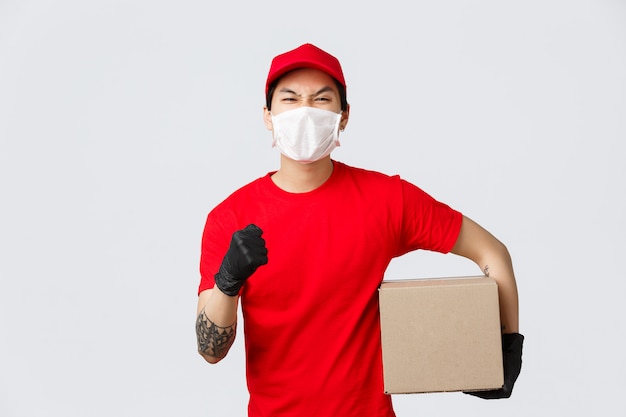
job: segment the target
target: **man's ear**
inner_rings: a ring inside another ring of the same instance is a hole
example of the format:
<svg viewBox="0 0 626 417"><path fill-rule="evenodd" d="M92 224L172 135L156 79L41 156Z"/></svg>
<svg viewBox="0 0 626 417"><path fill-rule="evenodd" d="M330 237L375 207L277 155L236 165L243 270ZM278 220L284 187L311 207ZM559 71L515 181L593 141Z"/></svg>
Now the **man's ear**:
<svg viewBox="0 0 626 417"><path fill-rule="evenodd" d="M271 113L265 105L263 108L264 113L263 117L266 128L271 131L273 130L273 125L272 120Z"/></svg>
<svg viewBox="0 0 626 417"><path fill-rule="evenodd" d="M350 109L349 103L345 110L341 112L341 117L339 125L341 131L343 131L345 129L348 122Z"/></svg>

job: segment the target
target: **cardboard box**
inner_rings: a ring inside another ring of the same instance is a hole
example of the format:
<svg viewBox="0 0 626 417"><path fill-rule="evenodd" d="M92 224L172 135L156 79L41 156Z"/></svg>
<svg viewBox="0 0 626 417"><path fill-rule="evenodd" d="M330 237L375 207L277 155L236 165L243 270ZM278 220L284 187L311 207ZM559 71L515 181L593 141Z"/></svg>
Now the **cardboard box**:
<svg viewBox="0 0 626 417"><path fill-rule="evenodd" d="M386 281L381 284L379 291L384 381L385 392L390 394L484 390L501 388L503 384L503 372L498 294L496 281L485 276Z"/></svg>

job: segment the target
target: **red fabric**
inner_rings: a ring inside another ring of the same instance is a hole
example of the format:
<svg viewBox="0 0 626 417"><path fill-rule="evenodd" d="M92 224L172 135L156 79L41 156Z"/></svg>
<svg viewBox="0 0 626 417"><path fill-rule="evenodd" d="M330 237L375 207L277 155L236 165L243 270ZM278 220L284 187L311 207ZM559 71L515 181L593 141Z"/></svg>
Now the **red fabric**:
<svg viewBox="0 0 626 417"><path fill-rule="evenodd" d="M390 396L383 394L382 363L377 290L385 270L392 258L418 248L449 253L459 233L462 217L460 213L435 200L423 191L398 177L353 168L334 161L335 168L329 181L310 193L293 194L282 191L273 184L269 174L240 189L211 211L207 219L202 246L200 291L214 287L213 278L227 249L233 232L253 222L261 228L268 248L268 264L259 268L243 287L241 300L244 319L250 416L297 416L394 417Z"/></svg>
<svg viewBox="0 0 626 417"><path fill-rule="evenodd" d="M290 71L299 68L313 68L325 72L334 78L346 88L346 84L340 63L337 58L323 50L311 44L307 43L302 45L297 48L279 55L275 57L272 61L266 82L265 93L267 94L270 85L278 78Z"/></svg>

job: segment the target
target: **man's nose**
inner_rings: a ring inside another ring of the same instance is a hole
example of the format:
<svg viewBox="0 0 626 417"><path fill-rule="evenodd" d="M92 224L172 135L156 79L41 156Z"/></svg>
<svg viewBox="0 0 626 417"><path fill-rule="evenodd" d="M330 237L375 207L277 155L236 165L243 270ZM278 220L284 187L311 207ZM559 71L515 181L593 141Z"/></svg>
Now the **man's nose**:
<svg viewBox="0 0 626 417"><path fill-rule="evenodd" d="M314 107L314 98L310 97L306 98L302 98L304 99L301 101L301 106Z"/></svg>

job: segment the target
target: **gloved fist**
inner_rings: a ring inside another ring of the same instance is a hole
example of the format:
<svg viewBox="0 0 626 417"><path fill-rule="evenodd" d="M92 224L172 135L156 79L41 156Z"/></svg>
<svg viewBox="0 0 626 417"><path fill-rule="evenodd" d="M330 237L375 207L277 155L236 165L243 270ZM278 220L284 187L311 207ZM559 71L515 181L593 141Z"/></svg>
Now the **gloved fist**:
<svg viewBox="0 0 626 417"><path fill-rule="evenodd" d="M522 348L524 336L518 333L502 334L503 365L504 369L504 384L502 388L496 390L465 392L465 393L485 399L495 399L508 398L511 396L514 384L520 374L522 362Z"/></svg>
<svg viewBox="0 0 626 417"><path fill-rule="evenodd" d="M238 294L245 281L254 273L259 266L267 264L268 260L267 255L267 249L265 246L265 241L261 236L263 232L258 226L251 224L244 229L237 231L233 234L229 248L215 277L215 283L220 290L227 295L234 296Z"/></svg>

